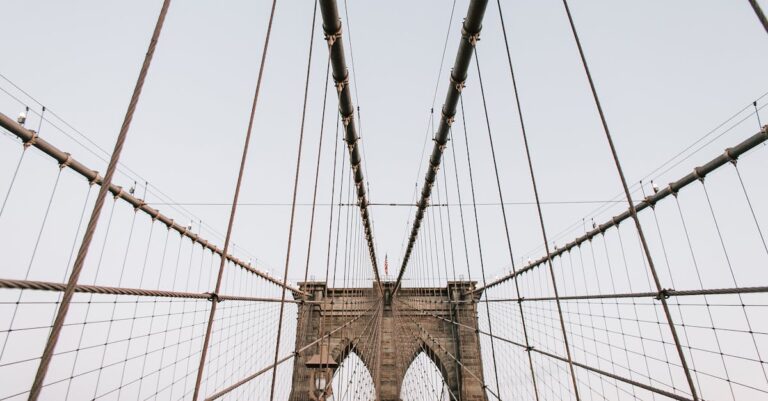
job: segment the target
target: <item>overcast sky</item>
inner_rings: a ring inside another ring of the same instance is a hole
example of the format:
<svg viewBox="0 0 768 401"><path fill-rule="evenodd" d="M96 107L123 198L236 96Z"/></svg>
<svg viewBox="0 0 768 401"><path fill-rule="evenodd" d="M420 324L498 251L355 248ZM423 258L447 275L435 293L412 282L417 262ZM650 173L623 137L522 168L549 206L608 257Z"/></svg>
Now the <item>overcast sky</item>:
<svg viewBox="0 0 768 401"><path fill-rule="evenodd" d="M692 0L598 1L572 1L571 7L629 184L653 177L664 186L758 131L752 101L761 109L768 102L768 39L747 1ZM145 195L143 181L151 183L145 199L175 220L188 224L220 246L223 241L269 14L268 1L178 1L172 4L123 154L121 171L114 182L127 188L138 181L137 195ZM26 126L37 129L42 105L49 109L39 135L92 168L103 172L124 114L161 2L4 0L0 28L0 112L15 117L27 104L32 110ZM415 188L422 186L426 156L431 152L430 111L441 107L468 2L399 1L350 3L340 9L355 101L359 107L364 166L372 203L413 203ZM620 186L561 1L503 1L503 10L550 241L561 245L579 235L594 216L598 223L625 209L625 204L604 202L619 199ZM313 2L285 1L278 4L233 237L237 255L281 276L285 261L290 207L310 37L314 35L306 124L289 279L295 282L303 279L307 245L327 55L319 21L311 33ZM496 5L490 2L477 48L501 178L516 261L544 255ZM22 278L31 260L41 220L59 169L37 150L24 163L0 221L0 251L8 265L1 277ZM74 231L88 188L82 179L69 172L63 174L31 278L65 282L62 259L77 236ZM477 70L472 63L464 99L477 203L498 203ZM334 147L339 150L339 164L347 155L335 137L336 105L332 84L328 96L310 273L320 279L325 272ZM380 269L387 254L391 276L397 272L414 207L371 206ZM509 257L498 205L478 205L484 266L489 279L509 270ZM768 217L759 207L768 203L765 170L768 165L764 145L746 157L744 176L764 228ZM471 202L463 132L457 132L446 153L457 152L458 168L448 156L443 170L451 179L458 169L463 202ZM9 135L0 136L0 189L5 195L23 147ZM456 260L457 273L479 279L480 267L471 208L463 208L468 227L469 273L463 257ZM720 214L747 216L743 207L731 213L731 192L722 190L713 198ZM116 214L119 238L125 238L132 214L127 207ZM460 246L458 208L451 209L455 245ZM743 246L740 234L745 225L736 225L730 238L736 248ZM765 284L764 272L754 273L745 267L739 274ZM83 276L93 281L95 258L91 258ZM706 138L670 164L663 164L702 138ZM450 203L457 202L455 185L449 180ZM107 252L107 258L123 258L118 248ZM744 252L742 267L758 260ZM118 285L117 277L104 276L105 284ZM357 278L370 278L368 268L359 270ZM425 278L411 271L406 279ZM691 213L707 211L693 204ZM351 285L371 285L364 279Z"/></svg>
<svg viewBox="0 0 768 401"><path fill-rule="evenodd" d="M573 2L573 12L629 181L634 182L766 92L766 37L747 2L697 1L648 1L644 2ZM122 159L123 163L178 203L230 203L269 11L269 2L178 2L172 5ZM458 1L451 21L451 2L355 3L349 4L349 31L345 30L349 64L354 59L353 83L361 110L365 168L373 202L411 202L414 186L423 180L423 165L430 107L441 107L467 2ZM3 5L5 15L17 16L2 25L4 56L0 71L103 149L111 150L160 3L10 1ZM561 3L554 1L504 3L512 50L543 201L599 201L613 198L620 189ZM287 1L278 5L241 201L246 203L290 203L313 4ZM478 49L506 200L532 201L496 6L490 5ZM289 206L244 206L239 209L233 242L270 266L281 271L285 253ZM298 202L311 203L326 53L318 25L316 35ZM465 99L479 202L497 202L475 67L471 69ZM391 265L397 266L410 209L405 207L374 207L375 238L380 259L388 253ZM538 257L535 248L540 242L532 206L510 206L515 252ZM545 216L550 233L555 234L600 205L546 205ZM329 202L335 108L330 94L318 202ZM306 248L309 207L298 208L292 277L300 277ZM224 231L229 210L226 205L184 207L219 233ZM105 164L49 126L41 134L100 171ZM757 122L744 124L700 156L703 161L755 131ZM487 245L486 264L493 270L508 264L505 247ZM482 207L480 217L492 234L499 212L497 207ZM21 107L4 93L0 98L3 113L15 116ZM318 229L316 263L324 263L325 230ZM437 76L449 21L451 30L441 77ZM318 227L326 226L328 206L318 207ZM167 206L157 206L179 221L189 219ZM117 183L128 187L133 179L121 175ZM3 157L3 165L13 165L15 157ZM695 158L682 165L684 171L694 166ZM3 88L19 95L6 81Z"/></svg>

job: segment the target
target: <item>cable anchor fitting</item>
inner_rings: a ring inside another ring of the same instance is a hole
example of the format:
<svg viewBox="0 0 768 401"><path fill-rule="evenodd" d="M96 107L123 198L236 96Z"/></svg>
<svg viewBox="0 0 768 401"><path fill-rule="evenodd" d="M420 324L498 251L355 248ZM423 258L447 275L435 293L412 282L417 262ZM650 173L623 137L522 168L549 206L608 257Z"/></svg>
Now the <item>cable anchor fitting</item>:
<svg viewBox="0 0 768 401"><path fill-rule="evenodd" d="M338 27L339 26L338 30L334 33L330 34L326 33L324 37L328 44L329 48L330 48L334 45L337 40L341 38L342 32L342 24L340 18Z"/></svg>
<svg viewBox="0 0 768 401"><path fill-rule="evenodd" d="M475 48L476 44L480 39L480 31L478 30L479 31L473 33L469 33L466 29L466 28L463 23L462 26L462 37L467 39L470 44Z"/></svg>
<svg viewBox="0 0 768 401"><path fill-rule="evenodd" d="M671 295L670 292L674 291L674 289L661 289L655 298L656 300L660 300L665 299L663 300L669 299Z"/></svg>
<svg viewBox="0 0 768 401"><path fill-rule="evenodd" d="M218 303L222 301L217 293L213 292L207 292L204 294L208 295L208 298L207 299L212 302Z"/></svg>
<svg viewBox="0 0 768 401"><path fill-rule="evenodd" d="M31 146L35 145L38 138L39 137L36 131L32 130L29 131L33 134L32 135L28 140L23 142L23 146L25 150L26 149Z"/></svg>
<svg viewBox="0 0 768 401"><path fill-rule="evenodd" d="M59 168L62 170L66 168L71 164L72 160L71 154L65 152L66 156L67 156L65 160L59 164Z"/></svg>

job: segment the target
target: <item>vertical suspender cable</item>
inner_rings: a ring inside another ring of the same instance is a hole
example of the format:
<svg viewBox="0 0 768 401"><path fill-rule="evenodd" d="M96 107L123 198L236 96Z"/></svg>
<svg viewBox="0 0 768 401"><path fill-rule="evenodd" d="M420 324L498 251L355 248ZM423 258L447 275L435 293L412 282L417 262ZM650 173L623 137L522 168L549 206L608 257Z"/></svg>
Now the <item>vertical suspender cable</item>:
<svg viewBox="0 0 768 401"><path fill-rule="evenodd" d="M330 53L333 77L335 82L339 100L339 110L345 133L345 141L347 146L356 189L356 193L374 276L380 293L383 293L377 262L373 233L366 188L366 183L363 170L361 151L358 145L359 138L354 121L355 109L352 102L352 96L349 86L349 74L347 69L341 32L342 26L339 16L336 0L319 0L320 8L323 20L323 27Z"/></svg>
<svg viewBox="0 0 768 401"><path fill-rule="evenodd" d="M662 292L662 286L656 270L652 256L647 242L622 168L618 156L596 89L573 19L567 0L562 0L568 19L592 93L609 147L628 203L629 211L636 227L648 265L654 281L657 291ZM660 296L659 299L662 305L679 358L694 401L698 401L698 396L690 370L667 302L666 297Z"/></svg>
<svg viewBox="0 0 768 401"><path fill-rule="evenodd" d="M291 251L296 205L296 201L299 181L304 132L310 75L312 58L312 50L314 42L314 33L316 20L317 2L315 1L313 12L312 24L310 31L310 39L308 55L307 69L304 92L302 113L296 162L291 208L285 264L282 280L284 284L287 282ZM283 287L281 293L281 299L279 311L277 333L274 354L274 362L272 373L270 395L270 401L274 399L280 344L282 336L283 321L286 295L286 288Z"/></svg>
<svg viewBox="0 0 768 401"><path fill-rule="evenodd" d="M249 122L243 147L240 165L229 219L219 267L217 277L215 288L212 294L211 307L204 339L201 351L200 362L198 368L196 382L192 400L195 401L198 399L212 330L213 323L218 302L218 292L220 291L224 268L227 260L225 256L229 250L229 245L238 202L247 155L252 132L255 113L261 86L266 57L270 38L277 0L273 0L264 44L261 58L257 81L253 99L249 118Z"/></svg>
<svg viewBox="0 0 768 401"><path fill-rule="evenodd" d="M29 395L29 400L33 401L38 399L57 343L77 284L93 237L97 227L102 208L118 163L132 120L154 53L171 0L164 0L156 25L127 110L101 186L98 193L88 224L71 273L46 344Z"/></svg>
<svg viewBox="0 0 768 401"><path fill-rule="evenodd" d="M500 179L491 130L485 94L477 51L475 49L475 59L477 67L483 105L489 140L497 188L505 233L505 235L512 272L515 276L514 281L515 292L520 298L520 290L517 275L517 271L514 259L510 238L509 227ZM539 395L527 329L522 303L518 302L520 316L529 363L533 388L536 399L539 400ZM560 317L562 332L569 362L570 373L573 375L573 367L570 354L570 349L566 337L566 333L559 301L557 299L557 305ZM544 239L545 247L547 247L547 238L544 229L543 218L536 188L535 181L533 181L534 192L536 198L541 226ZM553 285L555 296L559 296L553 274ZM575 378L573 383L577 401L579 398ZM515 95L517 96L514 74L512 74L513 87L515 87ZM518 102L518 112L522 125L522 115L519 106ZM506 43L506 31L504 30L505 45ZM496 2L499 6L499 10L501 13L500 3ZM523 133L526 133L523 125ZM512 66L510 57L510 68ZM526 151L527 149L527 138L526 140ZM551 269L551 261L550 259L550 271ZM502 21L502 29L504 25Z"/></svg>
<svg viewBox="0 0 768 401"><path fill-rule="evenodd" d="M395 293L399 288L419 231L429 200L431 193L440 165L444 149L447 145L450 129L455 117L457 105L467 76L468 67L472 57L473 51L482 27L482 20L487 6L488 0L472 0L469 5L467 13L462 28L462 35L450 79L451 81L442 110L439 126L434 138L435 143L430 158L420 199L417 204L417 210L412 227L409 239L395 285L394 289Z"/></svg>

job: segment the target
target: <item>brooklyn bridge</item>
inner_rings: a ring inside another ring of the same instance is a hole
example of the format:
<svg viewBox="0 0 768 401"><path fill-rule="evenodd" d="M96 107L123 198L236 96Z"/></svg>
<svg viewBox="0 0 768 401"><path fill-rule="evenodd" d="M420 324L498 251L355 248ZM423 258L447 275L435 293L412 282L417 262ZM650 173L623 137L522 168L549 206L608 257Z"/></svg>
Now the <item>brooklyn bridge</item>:
<svg viewBox="0 0 768 401"><path fill-rule="evenodd" d="M768 102L768 24L761 1L597 2L554 0L532 2L489 0L355 2L344 0L233 2L60 2L39 0L2 3L0 82L0 400L483 400L768 400L768 127L761 112Z"/></svg>

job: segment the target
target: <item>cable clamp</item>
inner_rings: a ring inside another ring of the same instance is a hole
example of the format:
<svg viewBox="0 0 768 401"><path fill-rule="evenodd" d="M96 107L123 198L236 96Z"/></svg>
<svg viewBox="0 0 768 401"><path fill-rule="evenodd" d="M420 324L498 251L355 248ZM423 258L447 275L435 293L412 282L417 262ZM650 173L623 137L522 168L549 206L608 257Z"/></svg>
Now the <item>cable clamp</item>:
<svg viewBox="0 0 768 401"><path fill-rule="evenodd" d="M208 292L204 293L209 296L208 297L207 299L212 302L218 303L222 301L221 300L218 294L214 292Z"/></svg>
<svg viewBox="0 0 768 401"><path fill-rule="evenodd" d="M693 173L696 178L703 183L704 181L705 176L700 173L700 167L697 167L693 169Z"/></svg>
<svg viewBox="0 0 768 401"><path fill-rule="evenodd" d="M114 192L114 199L120 198L123 193L123 187L119 186L118 185L118 190L115 194Z"/></svg>
<svg viewBox="0 0 768 401"><path fill-rule="evenodd" d="M530 346L526 346L525 349L526 352L530 352L534 350L534 347L529 345Z"/></svg>
<svg viewBox="0 0 768 401"><path fill-rule="evenodd" d="M342 32L342 26L340 18L339 20L339 27L337 31L335 33L329 34L326 33L324 36L326 41L327 41L329 48L333 46L337 40L341 38Z"/></svg>
<svg viewBox="0 0 768 401"><path fill-rule="evenodd" d="M101 177L98 171L94 170L92 170L94 174L94 175L93 179L89 180L89 185L93 185L97 183L101 180Z"/></svg>
<svg viewBox="0 0 768 401"><path fill-rule="evenodd" d="M480 31L472 33L469 33L466 29L463 23L462 26L462 37L467 39L470 44L475 48L476 44L480 39Z"/></svg>
<svg viewBox="0 0 768 401"><path fill-rule="evenodd" d="M656 203L651 196L646 196L643 201L650 207L653 209L655 209Z"/></svg>
<svg viewBox="0 0 768 401"><path fill-rule="evenodd" d="M341 93L344 89L346 87L349 85L349 81L348 74L349 76L348 72L343 79L335 82L335 86L338 93Z"/></svg>
<svg viewBox="0 0 768 401"><path fill-rule="evenodd" d="M655 298L656 300L660 300L664 299L665 300L670 298L670 291L674 291L674 289L661 289Z"/></svg>
<svg viewBox="0 0 768 401"><path fill-rule="evenodd" d="M65 152L66 156L67 156L65 160L61 163L59 164L59 168L63 170L63 169L68 167L71 163L72 159L71 154Z"/></svg>
<svg viewBox="0 0 768 401"><path fill-rule="evenodd" d="M465 87L465 80L459 81L456 80L453 76L453 74L450 74L450 79L451 83L458 92L462 92Z"/></svg>
<svg viewBox="0 0 768 401"><path fill-rule="evenodd" d="M671 194L676 198L677 198L678 194L678 189L675 188L674 183L670 183L669 185L668 183L668 189L669 189Z"/></svg>
<svg viewBox="0 0 768 401"><path fill-rule="evenodd" d="M446 115L441 109L441 115L442 117L449 126L452 126L455 120L455 115Z"/></svg>
<svg viewBox="0 0 768 401"><path fill-rule="evenodd" d="M342 118L342 121L345 127L345 128L351 123L353 118L353 114L348 115L350 116L346 116ZM353 145L357 140L356 138L355 141L350 143L350 141L347 141L348 146L353 146Z"/></svg>
<svg viewBox="0 0 768 401"><path fill-rule="evenodd" d="M733 150L731 147L725 149L724 154L728 159L729 161L730 162L735 165L737 162L738 156L735 156L732 154Z"/></svg>
<svg viewBox="0 0 768 401"><path fill-rule="evenodd" d="M35 145L38 138L38 135L36 131L32 130L29 131L32 132L32 137L28 140L23 142L23 146L25 149L31 146Z"/></svg>
<svg viewBox="0 0 768 401"><path fill-rule="evenodd" d="M525 299L524 297L519 297L517 300L518 303L522 303Z"/></svg>

